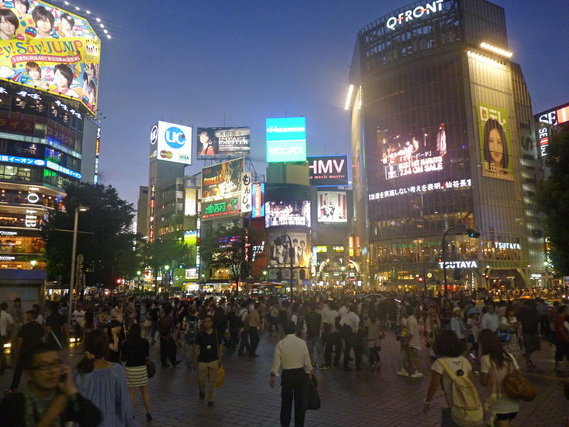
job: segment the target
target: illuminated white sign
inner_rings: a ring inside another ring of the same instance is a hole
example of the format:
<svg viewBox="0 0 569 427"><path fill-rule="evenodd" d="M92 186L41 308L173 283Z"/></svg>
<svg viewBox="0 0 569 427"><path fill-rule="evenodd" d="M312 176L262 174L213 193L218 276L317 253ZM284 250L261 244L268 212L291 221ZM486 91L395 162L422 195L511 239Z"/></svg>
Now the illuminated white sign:
<svg viewBox="0 0 569 427"><path fill-rule="evenodd" d="M32 228L36 227L38 221L37 210L31 209L26 209L25 223L25 227Z"/></svg>
<svg viewBox="0 0 569 427"><path fill-rule="evenodd" d="M37 203L40 199L40 198L37 194L33 193L29 193L27 197L27 201L32 204L33 204Z"/></svg>
<svg viewBox="0 0 569 427"><path fill-rule="evenodd" d="M445 263L441 262L439 262L439 268L456 269L469 269L478 268L477 262L475 261L446 261Z"/></svg>
<svg viewBox="0 0 569 427"><path fill-rule="evenodd" d="M413 9L406 10L405 12L400 13L395 17L391 17L387 20L386 25L388 29L394 30L397 26L412 20L421 18L425 14L435 13L442 10L442 4L444 0L437 0L430 3L425 4L425 6L418 6Z"/></svg>
<svg viewBox="0 0 569 427"><path fill-rule="evenodd" d="M241 212L246 213L252 211L252 176L251 172L247 172L242 175L242 183L241 206Z"/></svg>
<svg viewBox="0 0 569 427"><path fill-rule="evenodd" d="M385 166L385 175L386 179L390 179L408 175L420 174L426 172L439 171L443 171L443 160L442 156L434 156L436 157L416 158L411 157L409 161L404 162L394 165Z"/></svg>
<svg viewBox="0 0 569 427"><path fill-rule="evenodd" d="M15 256L0 256L0 261L10 261L15 260Z"/></svg>
<svg viewBox="0 0 569 427"><path fill-rule="evenodd" d="M383 191L369 194L368 198L370 201L388 198L400 195L419 193L451 189L465 189L471 187L471 179L463 179L459 180L442 182L438 182L420 185L405 187L397 189Z"/></svg>
<svg viewBox="0 0 569 427"><path fill-rule="evenodd" d="M159 121L157 125L157 156L158 160L186 164L191 166L192 144L192 127L175 124ZM151 144L153 137L151 133Z"/></svg>
<svg viewBox="0 0 569 427"><path fill-rule="evenodd" d="M500 249L517 249L521 250L521 245L518 243L513 243L499 242L495 242L495 248Z"/></svg>
<svg viewBox="0 0 569 427"><path fill-rule="evenodd" d="M15 231L1 231L0 229L0 236L17 236L17 232Z"/></svg>

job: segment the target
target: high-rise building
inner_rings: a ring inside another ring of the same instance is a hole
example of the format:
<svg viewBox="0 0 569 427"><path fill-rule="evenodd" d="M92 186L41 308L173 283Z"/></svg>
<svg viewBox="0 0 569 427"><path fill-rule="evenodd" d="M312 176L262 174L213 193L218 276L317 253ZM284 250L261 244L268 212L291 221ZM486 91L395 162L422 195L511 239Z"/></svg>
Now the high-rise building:
<svg viewBox="0 0 569 427"><path fill-rule="evenodd" d="M528 285L532 274L539 274L543 267L543 233L533 200L533 196L540 171L536 146L525 142L534 138L531 100L519 65L514 62L508 48L504 9L485 0L438 0L416 2L379 18L358 32L349 78L350 89L345 108L351 110L351 126L355 217L352 223L352 232L362 246L360 261L369 285L438 285L444 282L446 269L449 284L459 284L471 288L499 285ZM478 239L469 229L481 232Z"/></svg>

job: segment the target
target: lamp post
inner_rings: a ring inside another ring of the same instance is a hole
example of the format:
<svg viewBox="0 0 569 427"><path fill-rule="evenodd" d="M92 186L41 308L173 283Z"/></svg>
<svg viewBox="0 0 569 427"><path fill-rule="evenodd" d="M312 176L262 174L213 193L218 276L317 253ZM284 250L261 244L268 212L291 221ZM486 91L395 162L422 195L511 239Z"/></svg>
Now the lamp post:
<svg viewBox="0 0 569 427"><path fill-rule="evenodd" d="M444 232L441 245L442 245L442 260L443 264L444 286L444 299L448 298L448 286L447 282L446 265L446 240L445 240L447 235L451 230L455 230L455 227L451 227Z"/></svg>
<svg viewBox="0 0 569 427"><path fill-rule="evenodd" d="M73 235L72 246L71 265L71 269L69 291L68 323L69 326L71 326L72 311L73 303L73 296L75 281L75 274L76 252L77 241L78 227L78 222L79 212L85 212L90 208L83 206L79 206L75 208L74 223Z"/></svg>

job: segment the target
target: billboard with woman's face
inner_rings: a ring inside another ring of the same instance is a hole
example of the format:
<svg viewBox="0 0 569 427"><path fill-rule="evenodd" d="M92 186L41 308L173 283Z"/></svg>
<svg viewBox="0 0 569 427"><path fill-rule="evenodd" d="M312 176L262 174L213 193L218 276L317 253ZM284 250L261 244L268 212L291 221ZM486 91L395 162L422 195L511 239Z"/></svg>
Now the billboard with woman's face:
<svg viewBox="0 0 569 427"><path fill-rule="evenodd" d="M35 0L14 0L10 2L2 2L4 6L0 10L0 78L32 88L80 101L94 114L96 115L99 74L100 52L100 41L97 35L86 19L44 2Z"/></svg>
<svg viewBox="0 0 569 427"><path fill-rule="evenodd" d="M198 142L196 145L197 149L196 153L197 159L206 159L218 155L248 155L250 151L250 129L247 127L218 127L214 128L197 128L197 138Z"/></svg>
<svg viewBox="0 0 569 427"><path fill-rule="evenodd" d="M507 110L486 104L481 103L477 103L479 127L483 165L483 176L513 181L514 180L513 171L512 150L511 148L509 126L509 116Z"/></svg>

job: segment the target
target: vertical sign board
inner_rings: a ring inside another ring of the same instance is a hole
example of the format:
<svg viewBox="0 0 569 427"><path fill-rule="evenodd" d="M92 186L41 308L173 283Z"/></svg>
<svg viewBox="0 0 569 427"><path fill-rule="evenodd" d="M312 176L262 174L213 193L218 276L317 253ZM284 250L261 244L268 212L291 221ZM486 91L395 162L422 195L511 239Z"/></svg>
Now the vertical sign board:
<svg viewBox="0 0 569 427"><path fill-rule="evenodd" d="M247 172L242 175L242 187L241 210L242 213L247 213L252 211L252 176L251 172Z"/></svg>

